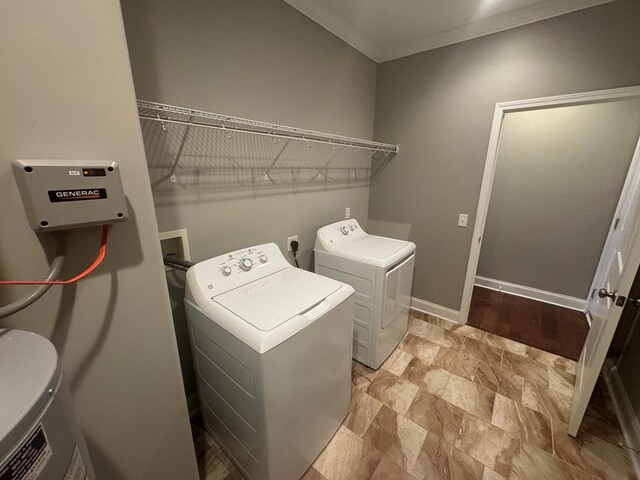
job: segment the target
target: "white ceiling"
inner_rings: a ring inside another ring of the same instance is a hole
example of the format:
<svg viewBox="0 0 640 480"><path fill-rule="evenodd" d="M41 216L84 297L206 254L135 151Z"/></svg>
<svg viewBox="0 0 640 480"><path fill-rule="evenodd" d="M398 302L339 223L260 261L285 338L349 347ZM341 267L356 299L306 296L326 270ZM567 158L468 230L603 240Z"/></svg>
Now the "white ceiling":
<svg viewBox="0 0 640 480"><path fill-rule="evenodd" d="M609 2L614 0L284 0L289 4L378 63L463 41L582 9Z"/></svg>

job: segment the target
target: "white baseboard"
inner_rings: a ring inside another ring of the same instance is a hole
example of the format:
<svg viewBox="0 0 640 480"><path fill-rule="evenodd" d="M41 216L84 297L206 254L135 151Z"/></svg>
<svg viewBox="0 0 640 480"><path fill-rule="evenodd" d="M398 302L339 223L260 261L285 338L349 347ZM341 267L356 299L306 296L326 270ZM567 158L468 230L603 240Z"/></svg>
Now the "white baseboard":
<svg viewBox="0 0 640 480"><path fill-rule="evenodd" d="M415 297L411 297L411 308L435 316L458 323L459 321L460 312L446 307L423 300Z"/></svg>
<svg viewBox="0 0 640 480"><path fill-rule="evenodd" d="M640 424L638 419L635 414L633 407L617 369L609 359L603 369L604 377L611 396L622 431L626 445L635 449L640 449ZM630 455L631 460L637 477L640 478L640 456L636 455Z"/></svg>
<svg viewBox="0 0 640 480"><path fill-rule="evenodd" d="M543 302L584 312L586 307L587 300L560 294L546 291L534 288L497 280L479 276L475 277L475 285L486 288L499 291L510 294Z"/></svg>

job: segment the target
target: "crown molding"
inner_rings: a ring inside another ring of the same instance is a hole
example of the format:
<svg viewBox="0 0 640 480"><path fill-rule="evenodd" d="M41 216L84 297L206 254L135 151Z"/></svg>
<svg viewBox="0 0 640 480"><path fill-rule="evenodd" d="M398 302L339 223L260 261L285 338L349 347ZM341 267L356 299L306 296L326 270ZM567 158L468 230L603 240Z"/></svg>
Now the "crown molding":
<svg viewBox="0 0 640 480"><path fill-rule="evenodd" d="M584 9L611 2L616 0L551 0L478 21L446 31L436 33L398 46L386 48L375 45L375 42L360 32L352 25L323 6L322 2L315 0L283 0L287 3L371 59L379 63L388 61L429 50L465 41L558 16Z"/></svg>

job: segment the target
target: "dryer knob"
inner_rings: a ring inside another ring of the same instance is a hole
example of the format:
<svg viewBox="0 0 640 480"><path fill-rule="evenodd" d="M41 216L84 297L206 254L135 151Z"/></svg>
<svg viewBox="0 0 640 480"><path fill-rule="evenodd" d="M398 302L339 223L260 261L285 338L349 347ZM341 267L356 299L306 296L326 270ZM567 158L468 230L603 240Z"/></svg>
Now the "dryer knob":
<svg viewBox="0 0 640 480"><path fill-rule="evenodd" d="M232 272L231 268L227 266L225 266L222 270L222 274L225 276L229 276Z"/></svg>
<svg viewBox="0 0 640 480"><path fill-rule="evenodd" d="M349 231L348 227L346 226L342 226L340 229L340 230L343 235L347 235Z"/></svg>
<svg viewBox="0 0 640 480"><path fill-rule="evenodd" d="M352 224L350 225L349 226L350 230L353 231L355 230L355 226Z"/></svg>
<svg viewBox="0 0 640 480"><path fill-rule="evenodd" d="M261 263L266 263L268 259L266 255L261 255L260 254L259 259Z"/></svg>
<svg viewBox="0 0 640 480"><path fill-rule="evenodd" d="M240 263L240 268L244 271L248 271L252 269L253 263L250 258L244 258Z"/></svg>

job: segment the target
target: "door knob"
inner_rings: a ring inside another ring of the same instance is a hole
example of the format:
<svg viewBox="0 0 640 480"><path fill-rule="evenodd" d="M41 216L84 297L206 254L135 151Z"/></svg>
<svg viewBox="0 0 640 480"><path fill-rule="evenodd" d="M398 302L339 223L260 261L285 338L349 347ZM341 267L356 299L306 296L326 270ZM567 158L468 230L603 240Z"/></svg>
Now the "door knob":
<svg viewBox="0 0 640 480"><path fill-rule="evenodd" d="M599 299L600 298L609 298L614 301L617 296L617 290L613 292L609 292L606 288L601 288L598 292Z"/></svg>

